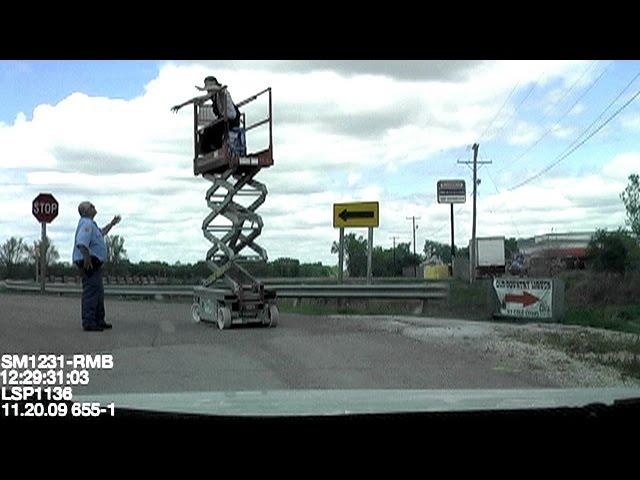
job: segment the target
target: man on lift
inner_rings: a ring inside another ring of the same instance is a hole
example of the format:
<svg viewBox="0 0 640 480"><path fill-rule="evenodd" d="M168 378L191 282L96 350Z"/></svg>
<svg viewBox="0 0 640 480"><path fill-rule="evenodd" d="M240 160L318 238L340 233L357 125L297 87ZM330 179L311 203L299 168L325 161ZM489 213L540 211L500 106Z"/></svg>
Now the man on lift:
<svg viewBox="0 0 640 480"><path fill-rule="evenodd" d="M225 131L239 127L240 123L240 113L237 107L234 103L228 90L220 84L214 76L207 76L204 80L204 88L196 86L198 90L207 92L206 95L195 97L179 105L170 108L175 114L183 107L191 103L202 105L208 100L212 100L213 112L218 118L205 128L200 135L200 154L206 154L221 148ZM225 109L226 104L226 123L224 113Z"/></svg>

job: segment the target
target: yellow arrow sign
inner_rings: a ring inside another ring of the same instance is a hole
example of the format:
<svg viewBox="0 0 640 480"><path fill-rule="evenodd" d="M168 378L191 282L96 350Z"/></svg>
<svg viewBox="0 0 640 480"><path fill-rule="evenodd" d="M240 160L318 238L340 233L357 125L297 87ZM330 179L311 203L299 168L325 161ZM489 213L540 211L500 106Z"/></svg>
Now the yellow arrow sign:
<svg viewBox="0 0 640 480"><path fill-rule="evenodd" d="M379 227L379 202L357 202L355 203L342 203L333 205L333 224L334 228L365 227Z"/></svg>

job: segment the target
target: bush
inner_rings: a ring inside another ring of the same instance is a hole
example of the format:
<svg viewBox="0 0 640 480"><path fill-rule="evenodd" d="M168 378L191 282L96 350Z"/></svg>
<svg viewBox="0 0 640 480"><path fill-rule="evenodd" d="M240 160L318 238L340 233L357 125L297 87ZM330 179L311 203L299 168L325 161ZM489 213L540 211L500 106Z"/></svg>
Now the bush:
<svg viewBox="0 0 640 480"><path fill-rule="evenodd" d="M640 303L640 272L633 271L623 274L608 272L582 272L578 275L573 275L566 284L566 298L568 306L580 306L584 307L614 305L628 305Z"/></svg>
<svg viewBox="0 0 640 480"><path fill-rule="evenodd" d="M622 230L614 232L608 232L605 230L598 230L593 236L589 243L587 252L588 262L591 267L598 272L609 272L623 274L628 271L638 271L640 266L640 248L637 241L628 233Z"/></svg>

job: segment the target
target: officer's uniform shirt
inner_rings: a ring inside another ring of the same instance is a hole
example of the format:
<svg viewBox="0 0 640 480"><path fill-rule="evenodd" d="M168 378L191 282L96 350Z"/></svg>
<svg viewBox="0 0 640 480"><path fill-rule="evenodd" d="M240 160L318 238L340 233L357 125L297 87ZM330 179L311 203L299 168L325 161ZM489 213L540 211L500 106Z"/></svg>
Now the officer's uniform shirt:
<svg viewBox="0 0 640 480"><path fill-rule="evenodd" d="M83 245L88 248L90 255L98 258L103 264L106 260L107 256L107 251L103 236L101 231L97 224L90 217L81 217L75 235L75 240L72 259L74 263L84 260L78 245Z"/></svg>

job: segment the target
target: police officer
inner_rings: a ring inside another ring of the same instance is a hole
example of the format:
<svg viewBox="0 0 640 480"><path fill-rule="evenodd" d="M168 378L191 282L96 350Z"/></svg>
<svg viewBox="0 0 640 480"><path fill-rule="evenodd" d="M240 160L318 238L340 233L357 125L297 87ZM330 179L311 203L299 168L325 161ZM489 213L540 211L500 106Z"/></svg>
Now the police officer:
<svg viewBox="0 0 640 480"><path fill-rule="evenodd" d="M81 217L76 230L73 253L73 263L83 271L82 286L82 326L85 331L101 331L112 328L112 325L105 322L104 291L101 268L106 260L107 252L104 237L111 229L115 225L120 222L121 217L117 214L104 228L100 229L93 219L98 212L92 202L84 201L79 204L78 211Z"/></svg>

